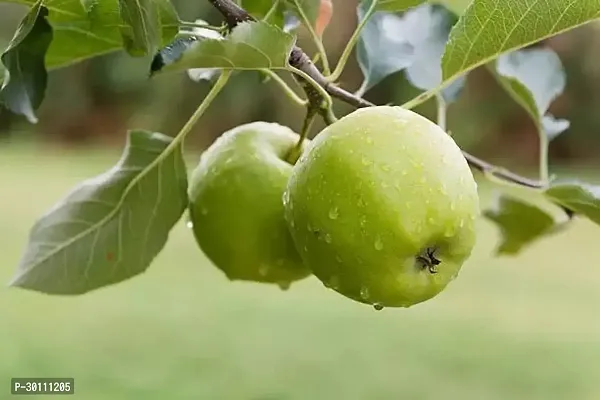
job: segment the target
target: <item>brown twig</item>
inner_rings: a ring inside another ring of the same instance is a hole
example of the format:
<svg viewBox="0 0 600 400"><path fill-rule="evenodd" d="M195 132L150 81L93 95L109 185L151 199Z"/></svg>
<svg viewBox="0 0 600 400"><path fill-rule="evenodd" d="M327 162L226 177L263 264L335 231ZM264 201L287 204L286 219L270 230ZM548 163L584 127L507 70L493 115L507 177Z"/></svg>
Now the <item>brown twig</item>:
<svg viewBox="0 0 600 400"><path fill-rule="evenodd" d="M294 46L289 57L289 64L305 73L324 89L331 96L359 108L376 106L375 104L351 93L328 81L314 64L308 55L298 46ZM544 182L530 179L489 163L463 151L463 155L471 167L482 172L510 182L531 188L540 189L548 185ZM231 0L208 0L223 16L230 29L233 29L238 23L249 21L255 21L255 19L245 10ZM306 82L301 82L301 84L313 105L317 104L321 107L322 100L311 85ZM325 117L325 110L321 109L320 114Z"/></svg>

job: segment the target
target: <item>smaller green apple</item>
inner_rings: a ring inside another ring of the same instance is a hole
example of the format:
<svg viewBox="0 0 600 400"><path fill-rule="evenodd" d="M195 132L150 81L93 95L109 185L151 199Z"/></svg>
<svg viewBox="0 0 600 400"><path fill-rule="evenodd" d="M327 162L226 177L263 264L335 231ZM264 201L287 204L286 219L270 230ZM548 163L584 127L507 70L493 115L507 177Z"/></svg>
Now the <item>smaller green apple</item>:
<svg viewBox="0 0 600 400"><path fill-rule="evenodd" d="M299 140L299 135L288 128L274 123L256 122L237 127L223 134L202 154L200 162L193 174L189 191L189 211L193 232L199 246L209 259L232 280L243 280L277 284L286 289L292 282L309 276L310 272L303 264L296 250L285 222L282 196L293 167L286 159Z"/></svg>
<svg viewBox="0 0 600 400"><path fill-rule="evenodd" d="M453 139L435 124L416 113L399 107L382 106L358 110L346 116L319 133L294 167L284 198L286 220L295 243L305 263L326 286L350 298L377 307L407 307L427 300L437 295L456 277L475 244L475 221L480 212L477 186L465 159Z"/></svg>

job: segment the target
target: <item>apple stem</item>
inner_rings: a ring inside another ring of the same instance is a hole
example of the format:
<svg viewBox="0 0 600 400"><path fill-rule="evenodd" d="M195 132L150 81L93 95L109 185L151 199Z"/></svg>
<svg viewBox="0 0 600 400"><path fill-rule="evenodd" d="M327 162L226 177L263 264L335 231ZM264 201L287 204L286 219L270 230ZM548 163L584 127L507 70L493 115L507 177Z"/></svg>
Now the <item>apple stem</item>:
<svg viewBox="0 0 600 400"><path fill-rule="evenodd" d="M306 115L300 135L299 139L294 147L288 154L286 158L289 163L293 165L297 162L302 152L304 142L307 137L310 130L313 124L317 114L317 110L313 107L309 107Z"/></svg>

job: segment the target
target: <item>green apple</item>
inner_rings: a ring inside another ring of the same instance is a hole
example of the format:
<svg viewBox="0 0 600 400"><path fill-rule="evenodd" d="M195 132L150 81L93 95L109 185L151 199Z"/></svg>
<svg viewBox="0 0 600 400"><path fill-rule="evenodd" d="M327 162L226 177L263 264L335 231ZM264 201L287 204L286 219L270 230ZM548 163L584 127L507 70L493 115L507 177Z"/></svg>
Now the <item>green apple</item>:
<svg viewBox="0 0 600 400"><path fill-rule="evenodd" d="M350 298L377 307L408 307L436 296L456 277L464 262L470 255L475 242L474 224L479 212L479 201L476 183L465 159L453 139L435 124L416 113L399 107L382 106L358 110L324 129L312 142L296 164L284 195L285 215L292 237L305 263L326 286Z"/></svg>
<svg viewBox="0 0 600 400"><path fill-rule="evenodd" d="M193 174L189 192L189 216L196 241L207 257L232 280L243 280L278 284L286 289L292 282L309 276L310 272L303 264L301 258L296 250L285 222L282 197L293 166L285 159L299 140L299 136L288 128L274 123L256 122L240 126L223 134L202 154L199 164Z"/></svg>

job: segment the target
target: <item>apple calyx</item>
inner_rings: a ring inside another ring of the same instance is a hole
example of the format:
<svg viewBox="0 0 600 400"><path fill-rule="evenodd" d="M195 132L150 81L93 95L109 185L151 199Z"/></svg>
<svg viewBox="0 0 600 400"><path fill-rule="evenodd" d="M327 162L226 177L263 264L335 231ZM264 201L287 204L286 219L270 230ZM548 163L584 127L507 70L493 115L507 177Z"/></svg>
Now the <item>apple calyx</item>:
<svg viewBox="0 0 600 400"><path fill-rule="evenodd" d="M431 274L436 274L438 271L437 266L443 262L435 257L435 253L438 249L435 247L427 247L418 255L415 258L421 265L423 269L427 267Z"/></svg>

